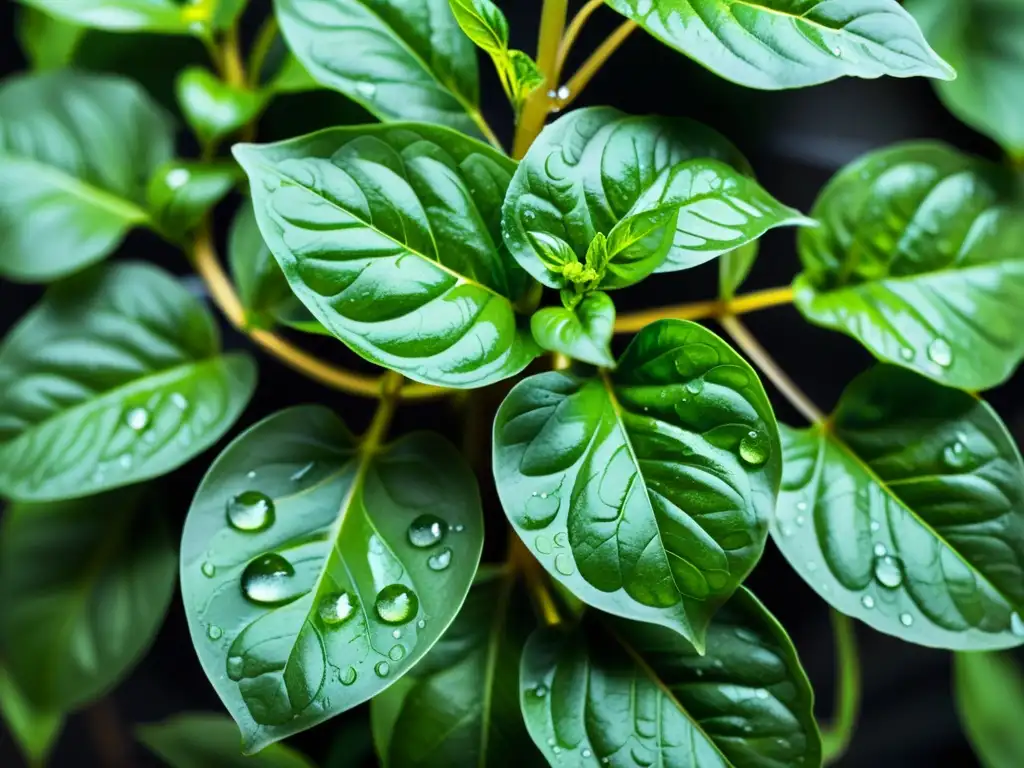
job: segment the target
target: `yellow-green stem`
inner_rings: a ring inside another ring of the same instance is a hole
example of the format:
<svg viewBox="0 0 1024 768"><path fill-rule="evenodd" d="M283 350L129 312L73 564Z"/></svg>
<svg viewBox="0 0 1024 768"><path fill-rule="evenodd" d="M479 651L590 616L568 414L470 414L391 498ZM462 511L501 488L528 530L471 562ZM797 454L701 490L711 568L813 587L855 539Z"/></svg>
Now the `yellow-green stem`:
<svg viewBox="0 0 1024 768"><path fill-rule="evenodd" d="M656 308L622 315L615 320L615 333L631 333L640 331L650 323L663 319L673 319L696 320L716 318L726 315L739 315L758 310L791 303L794 295L793 290L789 285L742 294L728 301L722 300L709 300Z"/></svg>
<svg viewBox="0 0 1024 768"><path fill-rule="evenodd" d="M248 83L250 88L254 89L259 86L262 69L267 56L278 32L276 17L271 14L264 22L257 35L249 56L248 67Z"/></svg>
<svg viewBox="0 0 1024 768"><path fill-rule="evenodd" d="M832 609L831 615L836 653L836 663L837 671L835 705L831 727L823 728L823 762L827 766L841 758L850 745L855 728L860 705L861 693L861 679L860 666L853 621L847 616Z"/></svg>
<svg viewBox="0 0 1024 768"><path fill-rule="evenodd" d="M513 144L513 158L521 159L542 128L551 108L551 101L547 94L549 90L557 86L554 77L559 47L565 27L567 15L567 0L545 0L542 9L538 39L537 60L538 67L545 78L545 84L536 89L527 99L520 115Z"/></svg>
<svg viewBox="0 0 1024 768"><path fill-rule="evenodd" d="M591 55L565 85L565 89L568 95L557 102L559 109L564 109L572 103L604 64L638 26L634 21L626 21L619 26Z"/></svg>
<svg viewBox="0 0 1024 768"><path fill-rule="evenodd" d="M605 5L605 0L589 0L573 18L565 32L559 47L551 81L556 85L560 82L562 71L569 53L579 34L589 17L599 8Z"/></svg>

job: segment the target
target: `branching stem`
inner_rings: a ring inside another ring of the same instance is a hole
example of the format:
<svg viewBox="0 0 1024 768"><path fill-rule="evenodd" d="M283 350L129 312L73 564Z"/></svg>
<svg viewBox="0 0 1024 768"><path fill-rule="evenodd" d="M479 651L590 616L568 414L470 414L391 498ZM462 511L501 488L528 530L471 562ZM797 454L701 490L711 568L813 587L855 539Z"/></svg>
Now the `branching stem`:
<svg viewBox="0 0 1024 768"><path fill-rule="evenodd" d="M729 301L719 300L710 300L663 307L622 315L615 322L615 333L632 333L640 331L647 325L660 319L673 319L696 320L718 318L727 315L738 315L775 306L791 303L793 299L793 289L787 285L741 295Z"/></svg>
<svg viewBox="0 0 1024 768"><path fill-rule="evenodd" d="M566 30L559 47L551 81L556 84L560 81L561 74L572 47L589 17L598 9L605 5L605 0L590 0L580 10L572 20Z"/></svg>
<svg viewBox="0 0 1024 768"><path fill-rule="evenodd" d="M565 85L568 92L567 98L557 100L558 109L564 109L572 103L605 63L637 27L636 23L630 20L623 23L612 32L605 40L591 55Z"/></svg>

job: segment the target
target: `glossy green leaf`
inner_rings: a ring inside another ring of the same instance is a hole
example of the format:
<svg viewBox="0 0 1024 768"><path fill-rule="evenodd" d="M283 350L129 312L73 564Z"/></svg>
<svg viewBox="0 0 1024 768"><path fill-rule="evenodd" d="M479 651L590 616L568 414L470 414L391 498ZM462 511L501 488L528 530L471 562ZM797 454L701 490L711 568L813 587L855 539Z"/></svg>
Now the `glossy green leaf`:
<svg viewBox="0 0 1024 768"><path fill-rule="evenodd" d="M85 32L84 28L57 19L30 7L19 8L17 27L17 35L23 51L32 68L38 70L60 69L71 64L78 46Z"/></svg>
<svg viewBox="0 0 1024 768"><path fill-rule="evenodd" d="M256 116L264 104L265 96L250 90L231 86L203 67L190 67L179 75L176 82L176 95L179 106L188 123L202 142L208 144L240 129Z"/></svg>
<svg viewBox="0 0 1024 768"><path fill-rule="evenodd" d="M954 688L958 713L965 733L972 745L982 768L1017 768L1024 763L1024 731L1020 728L1024 718L1024 675L1009 656L993 653L959 653L954 656Z"/></svg>
<svg viewBox="0 0 1024 768"><path fill-rule="evenodd" d="M571 634L548 628L531 636L522 659L521 704L530 734L552 766L635 768L658 765L692 768L777 768L781 766L820 766L821 740L813 715L813 693L792 644L780 625L747 589L741 588L715 616L708 630L707 654L699 655L678 634L648 624L590 617Z"/></svg>
<svg viewBox="0 0 1024 768"><path fill-rule="evenodd" d="M1012 155L1024 159L1024 104L1020 96L1024 75L1024 5L1018 0L916 0L906 5L934 46L957 71L956 81L936 83L938 93L947 107L963 121L1000 143Z"/></svg>
<svg viewBox="0 0 1024 768"><path fill-rule="evenodd" d="M720 0L606 0L609 6L638 24L662 42L692 58L725 79L753 88L770 89L795 88L818 84L844 76L875 78L882 76L908 77L921 76L945 79L955 78L954 70L931 49L913 18L894 0L746 0L734 4Z"/></svg>
<svg viewBox="0 0 1024 768"><path fill-rule="evenodd" d="M531 319L531 329L535 340L544 349L564 354L571 358L602 367L614 367L614 360L609 346L614 332L615 308L613 301L606 293L594 292L585 295L573 309L561 307L547 307L536 312Z"/></svg>
<svg viewBox="0 0 1024 768"><path fill-rule="evenodd" d="M772 408L753 369L720 338L696 323L664 320L648 326L632 340L614 371L592 376L571 372L551 372L527 378L512 390L497 413L494 431L494 472L501 501L513 527L549 572L585 602L608 613L671 627L702 649L710 618L742 582L762 553L782 471L782 457Z"/></svg>
<svg viewBox="0 0 1024 768"><path fill-rule="evenodd" d="M243 353L220 355L218 335L209 312L172 277L152 266L131 263L94 269L53 286L0 345L0 494L31 502L83 496L168 473L209 447L234 423L254 391L256 372L253 360Z"/></svg>
<svg viewBox="0 0 1024 768"><path fill-rule="evenodd" d="M371 724L371 732L374 748L382 766L387 766L387 756L395 723L403 708L405 696L418 683L414 675L406 675L372 700L370 704ZM479 573L484 572L488 566L481 566Z"/></svg>
<svg viewBox="0 0 1024 768"><path fill-rule="evenodd" d="M526 97L546 82L546 78L532 57L520 50L512 49L507 52L507 75L510 85L513 106L519 111Z"/></svg>
<svg viewBox="0 0 1024 768"><path fill-rule="evenodd" d="M449 0L450 7L456 21L461 29L477 47L492 55L502 55L508 50L509 36L508 24L504 14L491 0Z"/></svg>
<svg viewBox="0 0 1024 768"><path fill-rule="evenodd" d="M39 710L26 700L24 696L4 670L0 667L0 715L9 732L14 738L30 766L45 764L46 758L59 737L63 725L64 717L58 712Z"/></svg>
<svg viewBox="0 0 1024 768"><path fill-rule="evenodd" d="M726 300L732 299L748 276L757 258L759 250L759 243L754 241L721 256L719 260L719 297Z"/></svg>
<svg viewBox="0 0 1024 768"><path fill-rule="evenodd" d="M521 654L532 625L530 604L511 571L492 568L481 572L457 618L427 656L410 674L411 685L387 690L372 704L378 731L388 733L384 764L391 768L468 765L484 768L544 766L544 761L530 743L519 707L518 677Z"/></svg>
<svg viewBox="0 0 1024 768"><path fill-rule="evenodd" d="M137 731L138 739L170 768L314 768L314 764L303 755L287 746L279 744L270 745L257 755L247 756L242 753L242 745L237 725L229 718L222 715L203 713L178 714L165 722L138 726Z"/></svg>
<svg viewBox="0 0 1024 768"><path fill-rule="evenodd" d="M703 125L680 118L630 117L612 108L590 108L573 111L544 129L516 170L503 207L504 238L516 261L536 279L551 288L565 288L566 278L546 265L545 244L562 244L582 262L597 234L610 235L614 228L631 213L660 175L684 161L705 158L721 161L749 175L749 164L727 140ZM603 287L621 287L642 278L666 256L660 253L646 274L611 271ZM735 221L736 211L726 203L707 200L705 215L728 217L723 223ZM687 243L680 234L680 247L685 254Z"/></svg>
<svg viewBox="0 0 1024 768"><path fill-rule="evenodd" d="M68 274L110 255L131 227L148 223L149 216L144 207L146 182L153 171L172 156L172 130L167 116L134 83L114 77L64 71L11 77L0 88L0 276L21 281L48 281Z"/></svg>
<svg viewBox="0 0 1024 768"><path fill-rule="evenodd" d="M842 170L827 186L811 212L824 226L800 231L799 250L805 269L795 284L797 306L810 321L852 335L881 360L907 367L949 386L978 391L1004 382L1024 356L1024 301L1024 250L1017 245L1024 239L1024 218L1011 173L936 143L911 143L872 153Z"/></svg>
<svg viewBox="0 0 1024 768"><path fill-rule="evenodd" d="M326 328L365 358L422 382L454 387L479 387L518 373L538 354L524 318L517 317L512 306L529 290L529 279L508 255L500 236L500 207L514 168L513 162L489 147L443 127L412 124L331 129L272 145L237 145L234 153L250 177L258 226L297 296Z"/></svg>
<svg viewBox="0 0 1024 768"><path fill-rule="evenodd" d="M216 162L212 163L171 161L156 169L147 190L147 203L155 225L167 236L178 239L195 229L206 215L234 186L240 175L236 164L227 162Z"/></svg>
<svg viewBox="0 0 1024 768"><path fill-rule="evenodd" d="M323 85L342 92L382 120L413 120L444 125L478 136L480 123L477 62L473 44L461 31L446 0L421 0L413 5L395 0L274 0L278 21L291 50L310 74Z"/></svg>
<svg viewBox="0 0 1024 768"><path fill-rule="evenodd" d="M215 29L225 29L232 25L248 0L192 0L188 2L177 2L173 0L56 0L19 0L23 3L60 19L83 26L121 32L146 31L167 34L190 34L207 37Z"/></svg>
<svg viewBox="0 0 1024 768"><path fill-rule="evenodd" d="M161 513L147 498L141 485L98 496L46 504L14 504L5 510L0 539L0 646L9 673L32 705L45 710L68 711L99 697L123 679L148 648L164 620L175 586L175 553Z"/></svg>
<svg viewBox="0 0 1024 768"><path fill-rule="evenodd" d="M449 442L431 433L415 433L384 447L361 445L331 411L307 405L274 414L237 438L214 463L195 496L183 533L181 572L183 597L194 644L207 675L241 729L247 751L252 751L323 721L380 693L417 663L451 624L468 592L482 552L483 525L479 492L471 470Z"/></svg>
<svg viewBox="0 0 1024 768"><path fill-rule="evenodd" d="M908 371L892 366L878 366L857 378L846 390L829 424L804 430L782 428L785 476L771 535L794 569L832 606L878 630L922 645L960 650L992 649L1024 644L1024 463L1004 425L988 405L968 394L938 385Z"/></svg>

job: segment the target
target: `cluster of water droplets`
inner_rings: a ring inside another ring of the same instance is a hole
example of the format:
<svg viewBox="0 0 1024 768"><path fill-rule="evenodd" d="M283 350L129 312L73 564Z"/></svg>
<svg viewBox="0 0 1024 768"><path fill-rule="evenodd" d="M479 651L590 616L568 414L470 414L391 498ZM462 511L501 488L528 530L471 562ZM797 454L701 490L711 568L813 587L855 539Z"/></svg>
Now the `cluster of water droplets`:
<svg viewBox="0 0 1024 768"><path fill-rule="evenodd" d="M952 364L953 360L953 351L951 346L948 341L940 337L936 337L928 345L926 349L926 354L930 362L936 366L943 369L949 368ZM916 356L916 352L914 348L910 347L902 347L900 350L900 357L908 363L913 361Z"/></svg>

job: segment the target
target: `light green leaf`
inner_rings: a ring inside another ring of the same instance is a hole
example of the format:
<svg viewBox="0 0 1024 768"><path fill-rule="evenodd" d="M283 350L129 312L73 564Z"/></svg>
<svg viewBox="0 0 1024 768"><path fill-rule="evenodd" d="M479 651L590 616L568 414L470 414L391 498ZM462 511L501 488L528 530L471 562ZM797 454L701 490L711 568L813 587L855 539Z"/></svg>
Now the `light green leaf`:
<svg viewBox="0 0 1024 768"><path fill-rule="evenodd" d="M504 13L490 0L448 0L451 10L458 25L475 45L491 55L502 56L508 51L509 29Z"/></svg>
<svg viewBox="0 0 1024 768"><path fill-rule="evenodd" d="M533 623L529 601L510 569L483 569L454 622L430 652L409 675L410 685L399 688L395 685L373 700L372 707L377 728L387 746L383 763L391 768L431 765L443 766L470 765L486 768L544 766L543 760L530 743L520 710L518 697L520 657Z"/></svg>
<svg viewBox="0 0 1024 768"><path fill-rule="evenodd" d="M474 135L480 135L478 71L473 44L461 31L446 0L421 0L414 4L393 0L275 0L276 14L289 47L308 72L323 85L342 92L382 120L413 120L444 125Z"/></svg>
<svg viewBox="0 0 1024 768"><path fill-rule="evenodd" d="M26 501L44 501L83 496L168 473L209 447L234 423L251 396L256 380L255 364L243 353L220 355L218 335L211 316L177 281L153 266L131 263L94 269L53 286L0 345L0 494Z"/></svg>
<svg viewBox="0 0 1024 768"><path fill-rule="evenodd" d="M797 306L810 321L852 335L881 360L910 368L948 386L972 390L990 389L1007 379L1024 356L1024 250L1017 245L1024 240L1024 208L1013 189L1014 179L1009 172L936 143L911 143L872 153L842 170L826 187L811 212L824 226L799 232L799 252L805 268L795 284Z"/></svg>
<svg viewBox="0 0 1024 768"><path fill-rule="evenodd" d="M243 755L240 734L236 725L229 717L208 713L187 713L177 715L163 722L139 726L137 730L138 739L171 768L315 768L314 764L303 755L287 746L279 744L270 745L258 754L251 756Z"/></svg>
<svg viewBox="0 0 1024 768"><path fill-rule="evenodd" d="M411 124L331 129L272 145L237 145L234 153L250 177L258 226L295 293L322 325L362 356L421 382L453 387L480 387L520 372L538 353L524 318L518 318L512 306L529 291L529 279L508 255L500 236L500 209L515 163L489 147L443 127Z"/></svg>
<svg viewBox="0 0 1024 768"><path fill-rule="evenodd" d="M968 394L941 386L895 366L878 366L856 379L845 391L828 425L802 430L782 428L785 474L771 536L794 568L831 606L881 631L922 645L960 650L981 650L1024 645L1024 463L1004 425L988 405Z"/></svg>
<svg viewBox="0 0 1024 768"><path fill-rule="evenodd" d="M155 224L168 237L179 239L196 228L205 216L234 186L240 175L236 164L228 162L193 162L171 161L156 169L147 190L147 203Z"/></svg>
<svg viewBox="0 0 1024 768"><path fill-rule="evenodd" d="M748 590L742 587L716 615L708 630L707 654L701 656L679 636L663 628L637 622L589 617L571 634L550 629L537 632L529 640L522 660L521 704L530 734L552 766L638 768L655 764L691 768L765 768L821 765L821 740L813 714L813 692L790 640L780 625Z"/></svg>
<svg viewBox="0 0 1024 768"><path fill-rule="evenodd" d="M48 755L59 737L64 721L63 715L58 712L38 710L27 700L4 670L0 667L0 714L9 731L13 736L30 766L45 764Z"/></svg>
<svg viewBox="0 0 1024 768"><path fill-rule="evenodd" d="M178 76L176 83L176 96L183 115L202 143L208 144L240 129L254 118L262 108L266 99L265 95L243 88L233 87L218 78L204 67L189 67Z"/></svg>
<svg viewBox="0 0 1024 768"><path fill-rule="evenodd" d="M754 241L723 255L719 258L719 297L724 300L731 300L748 276L757 258L759 250L759 241Z"/></svg>
<svg viewBox="0 0 1024 768"><path fill-rule="evenodd" d="M158 507L140 485L98 496L46 504L14 504L6 509L0 533L0 641L0 652L16 685L34 706L49 711L70 711L99 697L120 682L147 650L164 619L175 585L175 553Z"/></svg>
<svg viewBox="0 0 1024 768"><path fill-rule="evenodd" d="M761 384L751 367L721 339L695 323L663 320L648 326L633 339L614 371L588 377L574 372L552 372L527 378L512 390L497 413L494 431L494 472L502 504L513 526L548 571L585 602L608 613L671 627L702 649L710 618L745 578L762 553L782 471L782 459L774 416Z"/></svg>
<svg viewBox="0 0 1024 768"><path fill-rule="evenodd" d="M205 672L241 729L247 753L308 728L377 695L412 668L443 634L465 600L480 558L483 535L481 504L475 478L464 460L446 440L429 433L415 433L384 447L359 443L333 413L319 406L304 406L274 414L237 438L214 463L195 496L183 533L181 565L182 593L192 637Z"/></svg>
<svg viewBox="0 0 1024 768"><path fill-rule="evenodd" d="M517 262L537 280L554 289L566 287L565 277L545 264L544 243L560 243L581 262L597 234L610 235L614 228L631 213L649 188L669 169L687 160L703 158L722 161L743 173L749 173L749 164L727 140L703 125L680 118L630 117L612 108L589 108L571 112L543 130L515 172L503 206L504 239ZM602 287L628 286L632 273L623 268L618 276L613 269ZM657 262L644 274L634 269L639 280L657 266ZM729 207L732 218L737 214Z"/></svg>
<svg viewBox="0 0 1024 768"><path fill-rule="evenodd" d="M169 34L190 34L207 37L216 29L226 29L233 24L248 0L192 0L188 2L177 2L173 0L57 0L19 0L24 4L38 9L59 19L83 26L121 32L145 31Z"/></svg>
<svg viewBox="0 0 1024 768"><path fill-rule="evenodd" d="M916 0L906 5L937 50L957 71L957 80L936 83L938 94L947 107L964 122L998 142L1013 156L1024 159L1024 103L1020 97L1024 75L1024 5L1018 0Z"/></svg>
<svg viewBox="0 0 1024 768"><path fill-rule="evenodd" d="M172 130L167 116L134 83L114 77L64 71L11 77L0 88L0 275L13 280L36 282L62 277L110 255L130 228L149 222L144 206L146 182L153 171L172 156Z"/></svg>
<svg viewBox="0 0 1024 768"><path fill-rule="evenodd" d="M47 15L31 7L24 7L19 9L17 24L17 32L19 41L27 59L34 70L60 69L71 64L78 46L85 32L84 28L68 23Z"/></svg>
<svg viewBox="0 0 1024 768"><path fill-rule="evenodd" d="M548 307L537 311L531 319L531 328L534 338L542 348L564 354L571 358L602 367L614 367L615 362L610 349L610 343L614 331L615 307L611 298L604 292L587 293L574 308Z"/></svg>
<svg viewBox="0 0 1024 768"><path fill-rule="evenodd" d="M882 76L908 77L921 76L946 79L955 77L955 71L931 49L913 18L894 0L743 0L731 3L724 0L606 0L609 6L638 24L667 45L687 55L725 79L753 88L770 89L795 88L822 83L844 76L875 78Z"/></svg>
<svg viewBox="0 0 1024 768"><path fill-rule="evenodd" d="M532 57L520 50L512 49L507 52L507 70L513 96L512 103L518 113L527 96L546 82L546 78Z"/></svg>
<svg viewBox="0 0 1024 768"><path fill-rule="evenodd" d="M1009 656L992 653L959 653L954 656L954 688L958 713L965 733L972 745L982 768L1017 768L1024 763L1024 733L1020 726L1024 718L1024 679L1019 668Z"/></svg>

